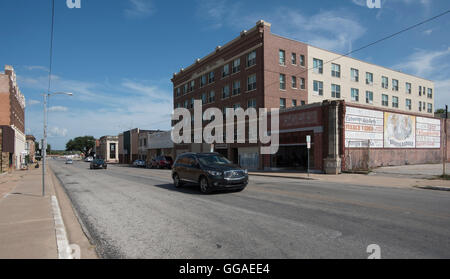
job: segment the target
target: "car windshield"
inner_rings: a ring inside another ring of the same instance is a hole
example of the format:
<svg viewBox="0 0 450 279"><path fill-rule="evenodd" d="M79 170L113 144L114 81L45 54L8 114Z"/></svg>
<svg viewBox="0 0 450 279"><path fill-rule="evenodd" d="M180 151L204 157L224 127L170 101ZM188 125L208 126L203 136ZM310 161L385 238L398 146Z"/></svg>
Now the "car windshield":
<svg viewBox="0 0 450 279"><path fill-rule="evenodd" d="M98 163L102 163L105 162L101 159L97 159L96 162Z"/></svg>
<svg viewBox="0 0 450 279"><path fill-rule="evenodd" d="M197 157L201 163L205 165L216 164L231 164L231 162L226 158L222 156L218 155L201 155Z"/></svg>

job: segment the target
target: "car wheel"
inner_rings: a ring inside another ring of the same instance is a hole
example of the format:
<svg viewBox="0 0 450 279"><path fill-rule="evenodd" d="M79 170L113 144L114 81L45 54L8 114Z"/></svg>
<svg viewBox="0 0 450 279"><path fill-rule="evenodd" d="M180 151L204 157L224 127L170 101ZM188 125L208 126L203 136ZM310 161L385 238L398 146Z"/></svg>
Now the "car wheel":
<svg viewBox="0 0 450 279"><path fill-rule="evenodd" d="M182 183L180 179L178 174L174 174L173 177L174 185L176 188L180 188L182 185Z"/></svg>
<svg viewBox="0 0 450 279"><path fill-rule="evenodd" d="M200 178L200 189L202 193L207 194L211 193L212 191L208 181L206 177L205 178L204 176Z"/></svg>

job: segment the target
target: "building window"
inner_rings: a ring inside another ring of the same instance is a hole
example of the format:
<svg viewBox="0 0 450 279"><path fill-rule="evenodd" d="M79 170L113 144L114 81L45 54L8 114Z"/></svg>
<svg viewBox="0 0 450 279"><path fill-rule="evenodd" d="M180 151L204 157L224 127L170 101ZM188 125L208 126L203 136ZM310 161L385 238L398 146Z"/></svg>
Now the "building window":
<svg viewBox="0 0 450 279"><path fill-rule="evenodd" d="M398 108L399 106L399 98L395 96L393 96L392 99L392 107L394 108Z"/></svg>
<svg viewBox="0 0 450 279"><path fill-rule="evenodd" d="M240 103L235 104L233 106L234 110L239 109L237 108L241 108L241 107Z"/></svg>
<svg viewBox="0 0 450 279"><path fill-rule="evenodd" d="M314 58L313 60L313 64L314 72L317 73L322 74L323 72L323 60L318 59Z"/></svg>
<svg viewBox="0 0 450 279"><path fill-rule="evenodd" d="M422 86L419 86L419 96L423 95L422 94Z"/></svg>
<svg viewBox="0 0 450 279"><path fill-rule="evenodd" d="M202 103L203 105L207 103L207 95L208 94L204 93L202 95Z"/></svg>
<svg viewBox="0 0 450 279"><path fill-rule="evenodd" d="M387 89L388 89L389 83L388 77L382 76L382 88Z"/></svg>
<svg viewBox="0 0 450 279"><path fill-rule="evenodd" d="M292 102L292 106L295 107L297 106L297 100L293 99Z"/></svg>
<svg viewBox="0 0 450 279"><path fill-rule="evenodd" d="M180 108L181 106L180 102L179 104L178 102L175 106L175 108Z"/></svg>
<svg viewBox="0 0 450 279"><path fill-rule="evenodd" d="M406 93L411 94L412 88L411 83L406 83Z"/></svg>
<svg viewBox="0 0 450 279"><path fill-rule="evenodd" d="M247 67L250 67L256 64L256 51L253 51L249 53L247 57Z"/></svg>
<svg viewBox="0 0 450 279"><path fill-rule="evenodd" d="M195 87L195 80L192 80L190 83L189 91L194 91Z"/></svg>
<svg viewBox="0 0 450 279"><path fill-rule="evenodd" d="M187 94L188 92L188 86L187 82L184 86L184 94Z"/></svg>
<svg viewBox="0 0 450 279"><path fill-rule="evenodd" d="M434 112L433 111L433 105L429 103L428 104L427 112L430 113Z"/></svg>
<svg viewBox="0 0 450 279"><path fill-rule="evenodd" d="M280 88L281 90L285 90L286 88L286 76L284 74L280 74L279 78L280 80Z"/></svg>
<svg viewBox="0 0 450 279"><path fill-rule="evenodd" d="M239 79L238 81L234 81L233 84L233 90L232 92L233 96L238 95L241 93L241 83Z"/></svg>
<svg viewBox="0 0 450 279"><path fill-rule="evenodd" d="M229 64L227 64L223 66L222 78L224 78L230 74L229 68Z"/></svg>
<svg viewBox="0 0 450 279"><path fill-rule="evenodd" d="M181 94L181 89L178 87L176 90L176 95L178 98Z"/></svg>
<svg viewBox="0 0 450 279"><path fill-rule="evenodd" d="M283 50L279 50L279 64L284 66L285 64L285 51Z"/></svg>
<svg viewBox="0 0 450 279"><path fill-rule="evenodd" d="M316 95L323 96L323 82L319 81L313 81L313 91Z"/></svg>
<svg viewBox="0 0 450 279"><path fill-rule="evenodd" d="M412 103L411 99L406 99L406 108L407 110L411 110L412 108Z"/></svg>
<svg viewBox="0 0 450 279"><path fill-rule="evenodd" d="M366 73L366 84L369 85L373 85L373 73L367 72Z"/></svg>
<svg viewBox="0 0 450 279"><path fill-rule="evenodd" d="M351 100L355 102L359 102L359 89L352 88L351 91Z"/></svg>
<svg viewBox="0 0 450 279"><path fill-rule="evenodd" d="M247 91L257 90L256 89L256 74L252 74L254 75L249 76L247 82L248 88L247 86Z"/></svg>
<svg viewBox="0 0 450 279"><path fill-rule="evenodd" d="M351 80L355 82L359 82L359 70L352 68L351 69Z"/></svg>
<svg viewBox="0 0 450 279"><path fill-rule="evenodd" d="M330 68L332 68L331 73L332 77L336 77L340 78L340 66L341 65L337 64L332 63L332 67Z"/></svg>
<svg viewBox="0 0 450 279"><path fill-rule="evenodd" d="M223 87L222 92L222 99L226 99L230 97L230 90L229 85L227 85Z"/></svg>
<svg viewBox="0 0 450 279"><path fill-rule="evenodd" d="M300 78L300 89L305 89L305 78Z"/></svg>
<svg viewBox="0 0 450 279"><path fill-rule="evenodd" d="M215 77L214 72L210 72L208 76L208 83L213 83L215 81Z"/></svg>
<svg viewBox="0 0 450 279"><path fill-rule="evenodd" d="M280 98L280 109L282 109L286 108L286 99L284 98Z"/></svg>
<svg viewBox="0 0 450 279"><path fill-rule="evenodd" d="M232 71L233 75L234 73L238 73L240 70L240 58L237 59L236 58L233 62L233 66Z"/></svg>
<svg viewBox="0 0 450 279"><path fill-rule="evenodd" d="M428 98L432 99L433 97L433 90L430 88L428 88L427 94L427 98Z"/></svg>
<svg viewBox="0 0 450 279"><path fill-rule="evenodd" d="M256 108L256 99L249 99L247 105L248 108Z"/></svg>
<svg viewBox="0 0 450 279"><path fill-rule="evenodd" d="M296 89L297 87L297 78L294 76L292 76L291 79L291 85L293 89Z"/></svg>
<svg viewBox="0 0 450 279"><path fill-rule="evenodd" d="M193 98L191 98L190 108L193 108L194 107L194 103L195 99Z"/></svg>
<svg viewBox="0 0 450 279"><path fill-rule="evenodd" d="M305 56L304 55L300 55L300 64L301 66L305 66Z"/></svg>
<svg viewBox="0 0 450 279"><path fill-rule="evenodd" d="M333 98L341 98L341 89L340 85L332 84L331 87L331 94Z"/></svg>
<svg viewBox="0 0 450 279"><path fill-rule="evenodd" d="M184 108L188 108L189 104L189 102L190 101L186 100L184 102Z"/></svg>
<svg viewBox="0 0 450 279"><path fill-rule="evenodd" d="M296 53L292 53L291 56L291 61L292 65L297 65L297 58Z"/></svg>
<svg viewBox="0 0 450 279"><path fill-rule="evenodd" d="M373 104L373 92L369 91L366 91L366 103L369 104Z"/></svg>
<svg viewBox="0 0 450 279"><path fill-rule="evenodd" d="M422 103L423 102L419 101L418 106L419 111L422 111Z"/></svg>
<svg viewBox="0 0 450 279"><path fill-rule="evenodd" d="M306 103L303 99L301 102L301 106L307 105L306 104Z"/></svg>
<svg viewBox="0 0 450 279"><path fill-rule="evenodd" d="M210 91L209 96L209 101L208 99L209 103L211 103L215 102L215 91Z"/></svg>
<svg viewBox="0 0 450 279"><path fill-rule="evenodd" d="M201 87L205 86L207 81L207 77L206 75L202 75L200 79L200 87Z"/></svg>
<svg viewBox="0 0 450 279"><path fill-rule="evenodd" d="M393 91L399 91L399 84L398 80L394 79L392 80L393 86Z"/></svg>
<svg viewBox="0 0 450 279"><path fill-rule="evenodd" d="M382 106L384 106L388 107L389 105L389 96L384 94L382 94Z"/></svg>

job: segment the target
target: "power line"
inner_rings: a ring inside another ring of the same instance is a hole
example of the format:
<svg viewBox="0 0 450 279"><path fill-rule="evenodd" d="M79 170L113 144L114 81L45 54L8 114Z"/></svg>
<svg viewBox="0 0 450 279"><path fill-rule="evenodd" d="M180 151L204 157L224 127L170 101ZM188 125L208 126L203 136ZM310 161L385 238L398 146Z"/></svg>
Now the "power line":
<svg viewBox="0 0 450 279"><path fill-rule="evenodd" d="M450 13L450 10L446 10L446 11L442 13L430 18L408 27L390 35L384 37L368 44L358 48L345 54L339 56L328 61L324 62L322 66L333 62L343 57L346 57L354 53L362 50L379 43L399 35L403 33L418 27L424 24L434 20L447 14ZM303 70L297 74L301 74L317 68L318 67L313 67ZM267 87L272 85L278 83L278 81L273 83L266 86ZM268 70L264 70L275 73L280 73L278 72Z"/></svg>
<svg viewBox="0 0 450 279"><path fill-rule="evenodd" d="M48 85L48 89L47 93L49 94L50 93L51 85L52 70L53 54L53 49L54 31L54 27L55 9L55 0L52 0L52 16L51 29L50 48L50 53L49 70Z"/></svg>

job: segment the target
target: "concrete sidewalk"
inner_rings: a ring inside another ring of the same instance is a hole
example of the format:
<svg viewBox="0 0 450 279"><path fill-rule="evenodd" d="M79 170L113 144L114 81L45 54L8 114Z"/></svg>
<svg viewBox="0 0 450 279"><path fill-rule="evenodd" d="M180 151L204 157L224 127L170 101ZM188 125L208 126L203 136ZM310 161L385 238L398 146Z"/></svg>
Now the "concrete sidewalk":
<svg viewBox="0 0 450 279"><path fill-rule="evenodd" d="M83 232L73 212L70 202L51 171L47 168L46 183L46 195L42 198L42 169L31 168L25 171L17 171L0 177L0 259L58 259L70 254L61 251L71 243L77 244L81 249L81 258L97 258L96 254ZM72 239L67 237L66 227L70 227ZM59 205L54 205L57 200Z"/></svg>
<svg viewBox="0 0 450 279"><path fill-rule="evenodd" d="M0 199L0 258L5 259L13 259L22 258L31 259L58 259L57 246L55 232L55 226L51 204L51 197L54 193L53 186L49 188L46 196L42 197L41 189L42 169L31 169L27 171L17 171L4 177L0 178L2 192L8 193Z"/></svg>
<svg viewBox="0 0 450 279"><path fill-rule="evenodd" d="M310 180L318 180L332 183L336 183L352 185L375 186L383 187L406 188L414 187L419 188L439 190L450 190L450 180L430 179L433 175L422 178L410 175L400 176L393 176L383 168L383 172L378 172L374 169L374 173L368 175L364 174L353 174L345 173L338 175L312 174L308 175L307 173L293 172L249 172L249 175L297 179ZM410 166L408 167L416 169L418 166Z"/></svg>

